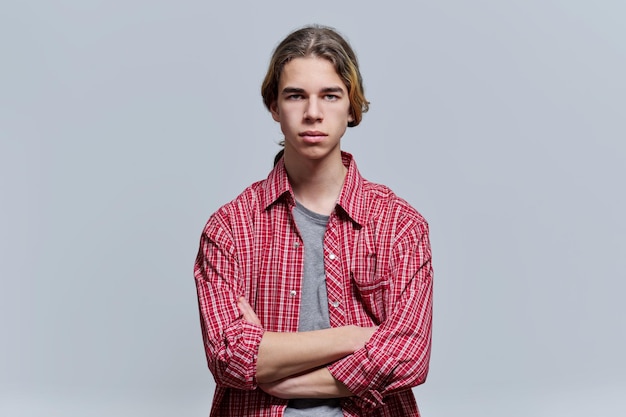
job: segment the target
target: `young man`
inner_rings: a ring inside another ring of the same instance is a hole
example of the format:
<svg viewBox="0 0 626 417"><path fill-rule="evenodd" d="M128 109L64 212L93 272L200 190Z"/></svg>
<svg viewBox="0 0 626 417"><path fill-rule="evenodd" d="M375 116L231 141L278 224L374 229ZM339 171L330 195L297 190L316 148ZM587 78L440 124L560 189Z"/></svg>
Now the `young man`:
<svg viewBox="0 0 626 417"><path fill-rule="evenodd" d="M202 234L195 270L202 329L208 364L217 384L211 416L420 416L410 388L426 381L431 341L432 285L431 256L427 223L420 214L386 187L366 181L359 173L351 155L341 151L340 141L348 126L357 126L368 106L356 57L348 43L331 28L315 26L298 30L284 39L274 52L262 89L264 102L284 134L284 147L267 179L253 184L240 195L211 216Z"/></svg>

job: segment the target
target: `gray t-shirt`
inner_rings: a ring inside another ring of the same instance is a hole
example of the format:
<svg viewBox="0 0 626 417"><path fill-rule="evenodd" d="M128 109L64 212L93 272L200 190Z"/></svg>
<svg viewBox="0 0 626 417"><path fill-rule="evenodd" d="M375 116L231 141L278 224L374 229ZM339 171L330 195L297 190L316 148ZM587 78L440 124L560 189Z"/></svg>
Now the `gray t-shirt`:
<svg viewBox="0 0 626 417"><path fill-rule="evenodd" d="M293 211L295 221L304 243L304 271L301 295L301 305L299 313L299 331L307 331L330 328L323 250L323 241L329 217L311 211L298 203ZM339 403L339 399L292 399L285 411L284 416L289 417L342 417L343 413Z"/></svg>

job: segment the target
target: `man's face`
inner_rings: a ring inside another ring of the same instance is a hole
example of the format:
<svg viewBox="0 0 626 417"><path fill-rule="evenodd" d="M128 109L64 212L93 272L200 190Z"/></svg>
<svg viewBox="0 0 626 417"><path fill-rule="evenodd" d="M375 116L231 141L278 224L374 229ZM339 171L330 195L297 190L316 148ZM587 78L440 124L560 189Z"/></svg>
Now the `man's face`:
<svg viewBox="0 0 626 417"><path fill-rule="evenodd" d="M294 58L285 65L280 78L277 101L271 108L272 117L278 122L285 137L285 153L291 157L313 159L322 159L332 155L336 156L340 154L340 140L352 118L350 111L350 104L346 86L337 73L332 63L325 59L314 57Z"/></svg>

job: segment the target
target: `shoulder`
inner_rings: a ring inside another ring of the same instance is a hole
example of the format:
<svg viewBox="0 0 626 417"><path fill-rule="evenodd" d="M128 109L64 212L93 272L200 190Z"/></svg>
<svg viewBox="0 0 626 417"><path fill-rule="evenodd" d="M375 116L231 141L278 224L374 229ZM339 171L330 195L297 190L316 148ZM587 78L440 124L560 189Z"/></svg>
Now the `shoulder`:
<svg viewBox="0 0 626 417"><path fill-rule="evenodd" d="M255 214L263 210L262 198L265 193L265 184L267 180L262 180L253 183L242 191L239 195L229 202L223 205L210 216L205 227L205 232L209 230L222 229L230 230L235 228L239 228L255 217Z"/></svg>
<svg viewBox="0 0 626 417"><path fill-rule="evenodd" d="M392 189L387 186L363 179L363 195L370 214L370 220L382 226L392 227L398 237L403 235L416 233L420 235L428 233L428 223L422 214L404 199L398 196Z"/></svg>

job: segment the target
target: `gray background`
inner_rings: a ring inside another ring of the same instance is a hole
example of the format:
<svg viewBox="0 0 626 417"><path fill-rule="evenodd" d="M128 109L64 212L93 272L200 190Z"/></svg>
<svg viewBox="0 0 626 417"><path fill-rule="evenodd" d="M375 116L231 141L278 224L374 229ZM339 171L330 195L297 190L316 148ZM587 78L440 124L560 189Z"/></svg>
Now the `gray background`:
<svg viewBox="0 0 626 417"><path fill-rule="evenodd" d="M314 2L272 1L3 1L0 5L0 416L207 416L214 386L203 353L192 272L199 235L208 216L250 183L267 175L281 132L262 105L259 89L273 46L291 30L313 21L335 26L348 37L359 55L371 109L361 125L347 133L342 146L354 154L365 178L388 185L422 212L431 224L436 282L434 344L429 381L415 390L423 416L551 416L626 415L626 318L624 305L626 244L626 126L626 7L624 1L595 0Z"/></svg>

